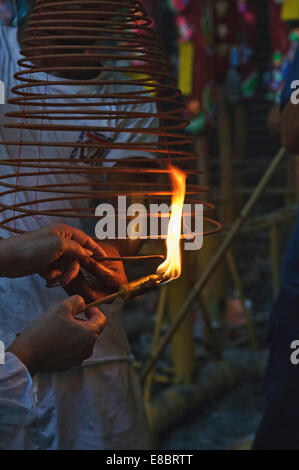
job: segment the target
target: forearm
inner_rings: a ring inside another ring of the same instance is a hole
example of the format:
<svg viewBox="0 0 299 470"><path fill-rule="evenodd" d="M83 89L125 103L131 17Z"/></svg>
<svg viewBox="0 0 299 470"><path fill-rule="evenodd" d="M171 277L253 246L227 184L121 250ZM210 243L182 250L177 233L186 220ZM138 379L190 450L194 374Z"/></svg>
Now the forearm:
<svg viewBox="0 0 299 470"><path fill-rule="evenodd" d="M10 239L4 239L0 236L0 277L14 277L11 274L14 265L17 260L15 260L14 252L12 250L12 242L10 242Z"/></svg>
<svg viewBox="0 0 299 470"><path fill-rule="evenodd" d="M30 233L27 234L19 235L0 240L0 277L14 278L35 273L37 269L32 269L32 264L33 262L31 254L36 252L36 259L39 253L37 246L37 242ZM39 246L43 244L43 240L39 240Z"/></svg>
<svg viewBox="0 0 299 470"><path fill-rule="evenodd" d="M36 374L35 360L30 343L23 344L22 339L23 338L18 337L7 349L6 353L10 353L17 357L19 360L26 368L32 377Z"/></svg>

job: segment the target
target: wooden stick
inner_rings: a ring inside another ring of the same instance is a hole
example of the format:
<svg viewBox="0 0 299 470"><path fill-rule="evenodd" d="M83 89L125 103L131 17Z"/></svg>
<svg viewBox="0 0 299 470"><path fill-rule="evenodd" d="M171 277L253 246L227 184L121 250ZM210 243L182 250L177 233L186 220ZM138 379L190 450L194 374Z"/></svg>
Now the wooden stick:
<svg viewBox="0 0 299 470"><path fill-rule="evenodd" d="M247 307L244 292L242 283L238 271L234 256L232 251L233 250L229 249L226 254L227 260L232 277L235 287L239 294L240 299L243 311L246 321L247 328L251 343L254 349L258 349L258 341L254 325L252 318L251 313Z"/></svg>
<svg viewBox="0 0 299 470"><path fill-rule="evenodd" d="M241 230L241 233L245 235L266 229L269 229L274 224L278 225L282 223L290 220L296 218L297 209L297 205L293 205L286 207L272 213L257 217L255 219L251 219Z"/></svg>
<svg viewBox="0 0 299 470"><path fill-rule="evenodd" d="M217 358L217 359L221 359L222 357L222 351L215 333L212 326L210 313L208 304L203 293L200 293L198 297L198 302L201 310L203 322L204 323L206 340L208 344L212 347Z"/></svg>
<svg viewBox="0 0 299 470"><path fill-rule="evenodd" d="M161 290L159 300L155 325L153 337L152 341L152 345L151 354L155 354L154 353L159 343L160 336L163 324L163 321L166 303L168 290L168 286L164 285ZM151 398L151 393L153 381L156 376L152 371L147 377L145 384L144 391L144 400L148 402Z"/></svg>
<svg viewBox="0 0 299 470"><path fill-rule="evenodd" d="M221 221L224 223L231 223L234 217L234 199L233 194L234 190L233 171L233 154L231 132L231 115L229 111L229 107L225 97L225 91L223 86L219 86L217 92L218 124L218 137L220 146L219 151L220 190L221 199L220 206L220 211Z"/></svg>
<svg viewBox="0 0 299 470"><path fill-rule="evenodd" d="M121 296L121 292L119 291L116 292L108 296L106 296L100 299L98 299L86 305L86 310L90 309L92 307L99 306L104 304L108 304L115 300L119 297Z"/></svg>

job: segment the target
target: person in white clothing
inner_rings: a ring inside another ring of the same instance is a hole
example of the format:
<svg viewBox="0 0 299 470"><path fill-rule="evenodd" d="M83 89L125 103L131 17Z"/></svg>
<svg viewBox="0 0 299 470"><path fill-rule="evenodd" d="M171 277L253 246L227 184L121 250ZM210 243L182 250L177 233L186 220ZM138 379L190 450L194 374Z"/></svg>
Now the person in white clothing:
<svg viewBox="0 0 299 470"><path fill-rule="evenodd" d="M102 308L107 318L107 325L100 338L95 345L93 355L80 366L62 374L38 374L34 379L36 406L31 412L25 428L25 449L147 449L151 446L149 429L144 408L139 381L134 367L129 345L121 320L122 300ZM0 336L9 344L20 330L25 330L29 323L35 319L37 310L47 310L48 305L64 299L66 295L61 286L47 290L41 278L36 275L20 279L0 279ZM0 78L6 84L6 101L13 96L9 90L18 83L14 75L19 69L18 63L24 28L0 27ZM149 133L102 132L101 137L94 132L71 133L75 143L101 138L108 142L152 142L157 138ZM147 103L123 105L124 109L150 115L138 118L129 126L158 128L157 119L153 116L156 112L156 105L152 100ZM99 93L99 86L91 84L93 79L107 80L107 85L101 85L100 93L113 94L122 86L125 93L126 86L109 83L120 78L118 73L103 71L99 76L91 77L89 92ZM60 86L61 77L40 72L34 78L49 79L58 85L51 85L51 93L72 95L86 92L86 88L77 85ZM73 150L65 146L55 147L55 157L63 159L71 158L79 164L90 154L74 146ZM69 286L69 295L78 294L87 302L91 301L87 284L79 273ZM11 110L10 105L3 105L0 110L0 141L9 141L18 139L19 131L3 126L5 111ZM43 131L43 140L51 142L70 142L70 132ZM118 159L117 166L129 158L148 157L148 152L128 152L113 149L113 157ZM30 231L40 228L39 218L18 219L18 226L21 230ZM39 184L65 184L65 175L52 174L39 176ZM109 243L100 243L106 253L115 256L133 254ZM115 263L115 286L127 282L122 263ZM0 145L0 159L16 159L15 147ZM38 132L23 128L22 136L23 140L33 141L39 138ZM67 182L75 185L82 182L82 174L69 174ZM53 157L53 148L41 146L40 158ZM16 204L27 202L29 197L25 191L16 194ZM78 218L67 222L83 231L88 230ZM75 208L88 202L66 200L65 207ZM32 149L24 145L21 158L32 158ZM118 109L110 101L106 110L117 114ZM2 203L12 204L10 193L1 198ZM124 120L115 118L115 127L124 128ZM108 128L110 122L103 119L95 124ZM53 209L56 204L50 202L42 208ZM44 88L37 85L34 92L44 93ZM0 178L7 170L5 166L0 166ZM42 223L51 223L53 219L45 216ZM6 210L1 210L2 221L7 216ZM75 124L85 126L86 122L77 120ZM20 177L18 183L22 184L26 177ZM0 235L6 233L0 228ZM90 125L94 125L93 121L88 121ZM75 74L73 78L81 79ZM109 158L109 152L104 157Z"/></svg>
<svg viewBox="0 0 299 470"><path fill-rule="evenodd" d="M94 307L87 310L85 320L76 317L86 308L83 298L77 296L73 296L54 306L38 318L7 347L4 358L4 363L0 362L0 450L6 450L15 449L20 450L24 449L24 429L27 418L34 405L32 386L32 378L36 373L64 371L80 364L91 356L95 342L106 323L106 319L99 309ZM59 262L62 269L63 283L68 284L76 275L77 267L85 264L85 260L93 254L99 254L98 246L90 237L78 230L63 224L50 226L27 234L0 241L0 277L14 278L28 275L34 272L42 273L47 279L55 269L55 262Z"/></svg>

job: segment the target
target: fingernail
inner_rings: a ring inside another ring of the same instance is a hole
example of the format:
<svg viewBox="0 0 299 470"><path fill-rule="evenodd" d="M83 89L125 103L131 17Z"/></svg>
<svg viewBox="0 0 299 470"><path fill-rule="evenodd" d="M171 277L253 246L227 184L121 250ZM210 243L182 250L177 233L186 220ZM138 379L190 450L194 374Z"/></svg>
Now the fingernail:
<svg viewBox="0 0 299 470"><path fill-rule="evenodd" d="M85 252L87 256L92 256L93 254L93 252L91 250L85 249Z"/></svg>
<svg viewBox="0 0 299 470"><path fill-rule="evenodd" d="M62 271L53 271L49 274L48 279L53 282L55 280L59 278L57 277L60 277L62 273L60 272Z"/></svg>

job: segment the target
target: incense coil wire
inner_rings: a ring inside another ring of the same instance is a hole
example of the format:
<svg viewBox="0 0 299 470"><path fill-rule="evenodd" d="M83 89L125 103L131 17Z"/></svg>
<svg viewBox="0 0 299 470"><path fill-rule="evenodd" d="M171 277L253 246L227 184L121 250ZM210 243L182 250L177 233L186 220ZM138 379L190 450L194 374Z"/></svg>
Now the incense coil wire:
<svg viewBox="0 0 299 470"><path fill-rule="evenodd" d="M20 70L14 75L19 83L12 88L13 97L8 100L11 105L17 105L20 109L7 112L8 122L4 125L11 137L0 143L11 149L16 157L0 160L1 175L0 210L2 218L0 227L18 234L24 232L23 221L37 217L40 225L46 223L52 218L68 221L74 218L96 220L94 209L95 202L113 200L118 196L148 198L152 201L170 203L172 194L171 184L168 177L170 164L181 167L188 177L185 203L204 204L205 234L218 232L221 226L208 215L215 207L201 198L208 188L193 183L201 172L192 168L198 157L185 146L193 145L193 139L182 132L189 122L181 115L184 109L168 57L141 3L135 0L111 1L99 0L37 0L34 10L29 19L19 62ZM139 158L135 165L112 166L120 160L132 156ZM120 178L128 175L137 180L121 182ZM148 175L148 182L139 181L139 176ZM117 193L113 178L118 174ZM143 125L147 121L151 122L150 127ZM62 133L63 139L56 138Z"/></svg>

